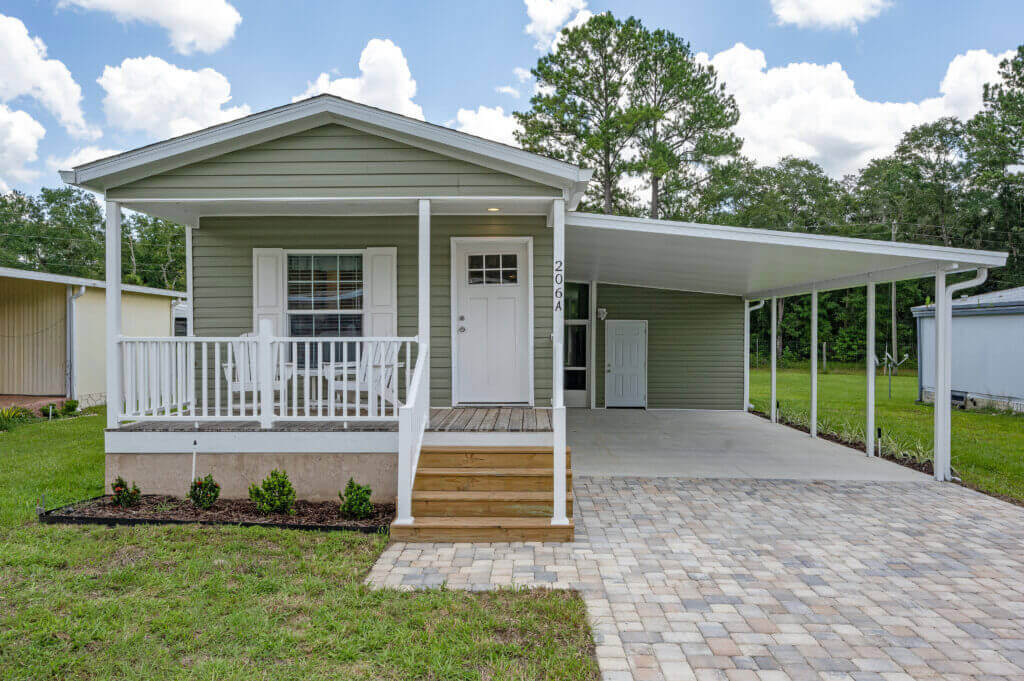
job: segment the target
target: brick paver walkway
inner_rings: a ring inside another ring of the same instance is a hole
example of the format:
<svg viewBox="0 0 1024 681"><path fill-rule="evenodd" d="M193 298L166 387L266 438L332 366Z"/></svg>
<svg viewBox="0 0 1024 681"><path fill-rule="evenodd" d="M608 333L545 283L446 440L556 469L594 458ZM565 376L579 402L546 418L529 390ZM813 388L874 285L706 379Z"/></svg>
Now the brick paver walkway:
<svg viewBox="0 0 1024 681"><path fill-rule="evenodd" d="M598 660L604 679L695 679L721 681L872 681L1024 679L1024 509L949 484L584 478L575 480L577 542L570 544L392 544L368 576L369 583L414 589L445 584L450 588L489 589L510 584L578 589L585 599L597 644Z"/></svg>

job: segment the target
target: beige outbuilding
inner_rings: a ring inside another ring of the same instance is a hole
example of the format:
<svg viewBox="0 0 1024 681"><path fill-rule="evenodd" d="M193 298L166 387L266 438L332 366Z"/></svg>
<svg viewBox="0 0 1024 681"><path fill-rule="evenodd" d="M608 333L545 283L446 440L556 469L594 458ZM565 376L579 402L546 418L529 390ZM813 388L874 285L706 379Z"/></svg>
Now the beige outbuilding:
<svg viewBox="0 0 1024 681"><path fill-rule="evenodd" d="M84 278L0 267L0 395L48 396L75 399L86 406L105 402L105 282ZM185 293L140 286L124 285L122 289L122 316L125 334L162 337L173 336L173 307L186 298Z"/></svg>

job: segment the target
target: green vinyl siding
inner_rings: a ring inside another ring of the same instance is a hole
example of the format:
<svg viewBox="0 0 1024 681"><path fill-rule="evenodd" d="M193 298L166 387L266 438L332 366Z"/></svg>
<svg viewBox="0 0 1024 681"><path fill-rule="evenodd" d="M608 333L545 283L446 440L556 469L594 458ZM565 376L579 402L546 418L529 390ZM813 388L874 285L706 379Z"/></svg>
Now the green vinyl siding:
<svg viewBox="0 0 1024 681"><path fill-rule="evenodd" d="M203 218L199 229L193 231L193 303L194 331L197 336L232 336L252 331L252 248L315 249L355 249L390 246L397 247L398 293L398 335L413 336L417 335L417 218L413 216L379 216L375 217L243 217ZM543 217L511 216L433 216L431 222L431 348L431 403L435 406L451 405L451 341L450 272L451 236L532 236L534 253L534 342L535 398L537 406L550 405L551 394L552 256L552 234Z"/></svg>
<svg viewBox="0 0 1024 681"><path fill-rule="evenodd" d="M743 384L743 300L737 297L603 284L597 284L597 307L606 309L608 320L648 320L648 408L720 409L741 409ZM596 405L604 406L605 331L603 322L596 320Z"/></svg>
<svg viewBox="0 0 1024 681"><path fill-rule="evenodd" d="M152 198L196 198L406 196L561 196L560 190L460 160L335 124L330 124L265 142L151 176L108 190L107 199Z"/></svg>

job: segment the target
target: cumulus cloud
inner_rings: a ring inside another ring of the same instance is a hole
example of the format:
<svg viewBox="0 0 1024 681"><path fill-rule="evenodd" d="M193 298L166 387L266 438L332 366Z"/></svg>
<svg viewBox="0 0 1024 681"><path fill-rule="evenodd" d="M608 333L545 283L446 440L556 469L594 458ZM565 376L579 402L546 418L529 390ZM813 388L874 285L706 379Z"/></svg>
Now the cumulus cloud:
<svg viewBox="0 0 1024 681"><path fill-rule="evenodd" d="M518 147L513 134L520 126L511 114L506 114L501 106L494 107L480 106L475 110L460 108L457 113L455 122L457 130Z"/></svg>
<svg viewBox="0 0 1024 681"><path fill-rule="evenodd" d="M802 28L848 29L855 33L858 25L875 18L891 5L890 0L771 0L772 9L780 24L796 26Z"/></svg>
<svg viewBox="0 0 1024 681"><path fill-rule="evenodd" d="M514 87L510 85L496 87L495 90L497 93L511 96L515 98L519 98L520 94L519 90Z"/></svg>
<svg viewBox="0 0 1024 681"><path fill-rule="evenodd" d="M529 35L535 39L535 48L541 52L546 52L555 47L556 38L564 26L574 27L586 22L593 15L587 8L586 0L524 0L529 21L524 30Z"/></svg>
<svg viewBox="0 0 1024 681"><path fill-rule="evenodd" d="M106 92L103 104L108 123L121 129L143 131L154 137L161 138L176 136L248 115L251 111L247 105L230 106L230 83L225 76L208 67L197 71L180 68L157 57L149 56L141 58L127 58L118 66L106 66L101 77L97 81Z"/></svg>
<svg viewBox="0 0 1024 681"><path fill-rule="evenodd" d="M82 94L81 89L66 66L60 60L47 58L47 47L39 37L31 37L24 23L18 19L0 14L0 102L6 102L21 96L32 97L45 107L72 136L94 139L102 135L99 130L86 124L81 106Z"/></svg>
<svg viewBox="0 0 1024 681"><path fill-rule="evenodd" d="M332 80L328 73L321 73L316 80L309 82L305 91L292 99L296 101L320 94L327 93L422 120L424 116L422 108L413 101L417 88L407 61L401 49L390 40L374 38L368 42L361 54L359 62L360 75L355 77L343 77Z"/></svg>
<svg viewBox="0 0 1024 681"><path fill-rule="evenodd" d="M38 176L38 171L27 168L27 165L37 159L38 144L45 134L45 128L26 112L9 109L6 105L0 104L0 192L10 191L12 184L30 182Z"/></svg>
<svg viewBox="0 0 1024 681"><path fill-rule="evenodd" d="M521 83L527 82L533 77L531 72L527 69L520 67L516 67L512 70L517 80Z"/></svg>
<svg viewBox="0 0 1024 681"><path fill-rule="evenodd" d="M714 66L739 105L741 116L736 132L745 139L744 153L761 163L770 164L787 155L808 158L820 164L832 175L839 176L856 170L871 160L891 153L901 137L910 127L946 116L970 117L981 109L983 84L997 79L998 63L1010 54L993 55L984 50L975 50L959 55L952 60L939 87L940 96L913 102L884 102L865 99L856 90L855 84L841 64L792 63L781 67L768 68L764 52L739 44L710 58L705 53L697 56Z"/></svg>
<svg viewBox="0 0 1024 681"><path fill-rule="evenodd" d="M181 54L191 54L195 52L212 52L224 46L233 36L242 18L238 11L225 0L61 0L59 7L75 6L83 9L110 12L122 23L137 22L157 25L168 31L172 47Z"/></svg>
<svg viewBox="0 0 1024 681"><path fill-rule="evenodd" d="M71 154L63 157L48 156L46 164L50 171L67 170L97 160L118 154L122 150L109 148L104 148L93 145L89 145L74 150Z"/></svg>

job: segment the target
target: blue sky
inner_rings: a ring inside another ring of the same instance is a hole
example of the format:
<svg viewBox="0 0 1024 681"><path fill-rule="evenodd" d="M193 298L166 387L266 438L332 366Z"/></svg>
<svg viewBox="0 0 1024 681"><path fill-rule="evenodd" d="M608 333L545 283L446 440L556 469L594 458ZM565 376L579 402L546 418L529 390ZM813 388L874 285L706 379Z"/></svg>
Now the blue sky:
<svg viewBox="0 0 1024 681"><path fill-rule="evenodd" d="M906 128L942 115L970 116L980 105L981 83L993 77L1000 57L1024 41L1024 2L1007 0L674 0L670 2L603 2L599 0L507 0L434 3L423 1L329 2L250 0L7 0L0 10L0 186L31 191L59 182L53 169L285 103L298 96L326 90L507 142L512 133L511 111L527 107L533 82L516 77L515 68L530 68L551 45L551 34L567 22L584 20L589 12L633 13L650 26L674 30L715 65L741 105L745 153L766 164L785 154L810 157L837 177L888 151ZM496 90L504 85L519 91L519 97Z"/></svg>

